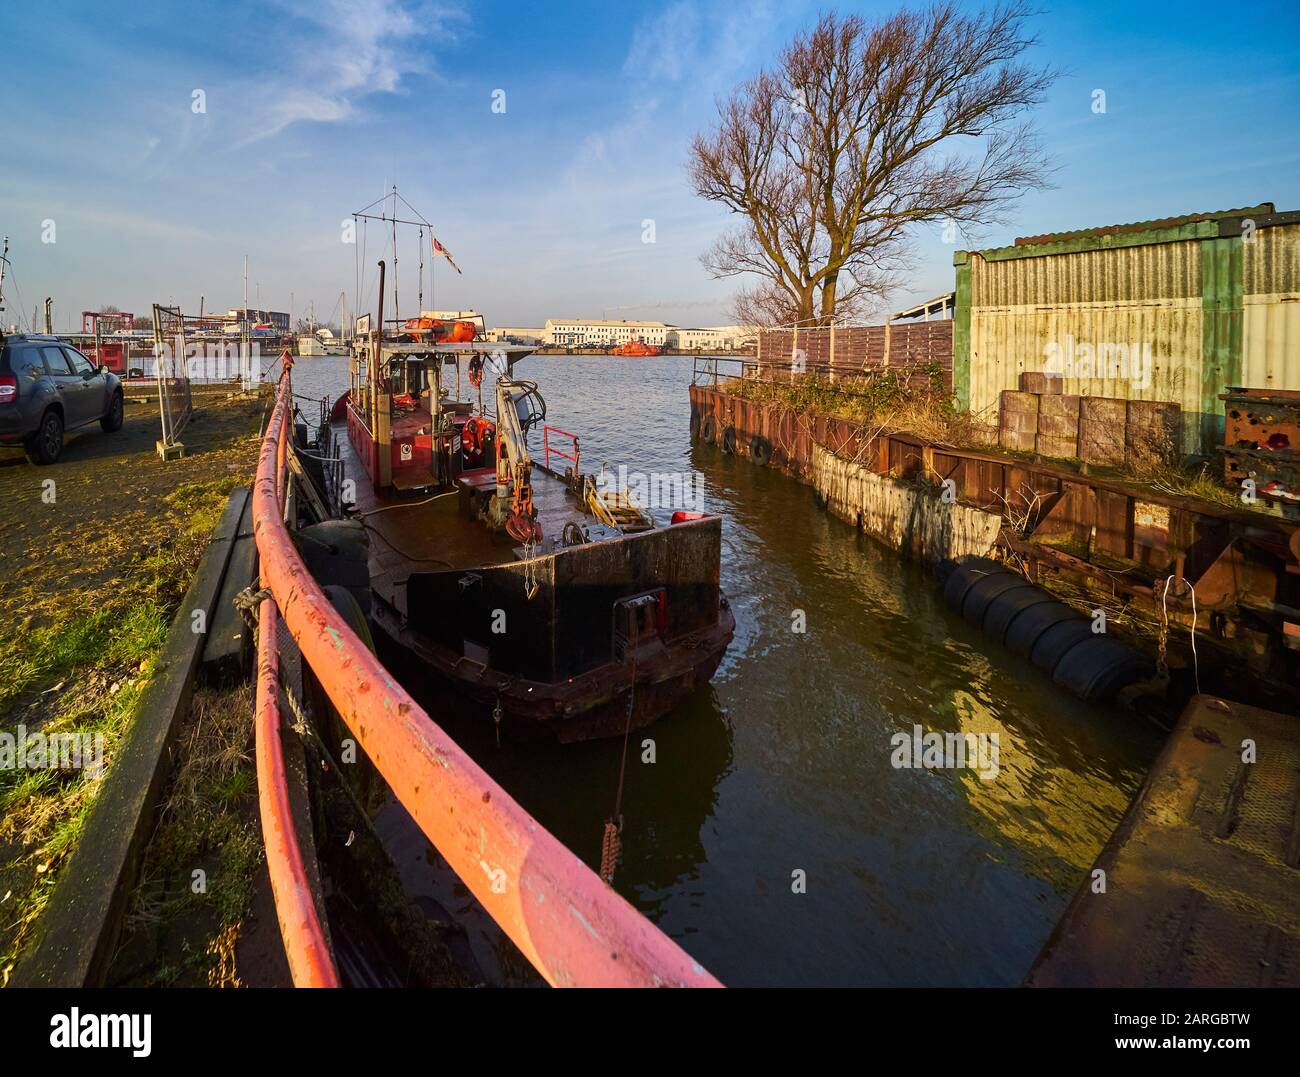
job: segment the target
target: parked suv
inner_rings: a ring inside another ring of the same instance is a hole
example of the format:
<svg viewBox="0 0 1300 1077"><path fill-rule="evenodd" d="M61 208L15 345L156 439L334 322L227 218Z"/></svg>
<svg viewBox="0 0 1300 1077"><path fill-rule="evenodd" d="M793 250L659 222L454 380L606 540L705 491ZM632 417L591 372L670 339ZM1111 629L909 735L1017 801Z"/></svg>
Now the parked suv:
<svg viewBox="0 0 1300 1077"><path fill-rule="evenodd" d="M45 465L57 461L62 454L64 433L97 421L105 432L119 431L123 423L123 391L119 377L101 367L96 368L81 352L55 337L41 334L15 334L0 338L0 444L22 444L31 462Z"/></svg>

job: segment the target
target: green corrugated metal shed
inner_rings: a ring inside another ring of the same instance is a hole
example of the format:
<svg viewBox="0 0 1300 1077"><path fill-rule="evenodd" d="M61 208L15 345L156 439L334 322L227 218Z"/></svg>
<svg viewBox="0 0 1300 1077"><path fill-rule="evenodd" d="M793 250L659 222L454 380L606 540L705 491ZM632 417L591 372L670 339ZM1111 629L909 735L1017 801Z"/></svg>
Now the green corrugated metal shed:
<svg viewBox="0 0 1300 1077"><path fill-rule="evenodd" d="M1228 384L1300 389L1300 213L1279 213L1267 202L1258 206L1016 239L1012 246L955 254L957 303L954 331L954 390L960 402L985 421L995 422L1001 390L1018 388L1020 372L1056 369L1065 375L1067 393L1180 403L1184 412L1183 447L1186 452L1210 452L1220 443L1223 412L1218 396Z"/></svg>

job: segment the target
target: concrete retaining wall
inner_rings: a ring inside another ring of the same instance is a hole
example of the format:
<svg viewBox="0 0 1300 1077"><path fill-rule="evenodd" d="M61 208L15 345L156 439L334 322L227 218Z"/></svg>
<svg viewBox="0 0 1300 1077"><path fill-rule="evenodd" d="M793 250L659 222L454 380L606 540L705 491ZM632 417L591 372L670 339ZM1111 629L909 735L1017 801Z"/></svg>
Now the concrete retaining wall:
<svg viewBox="0 0 1300 1077"><path fill-rule="evenodd" d="M964 505L946 502L929 490L878 475L863 466L839 457L814 443L812 451L813 485L832 513L879 539L909 558L928 564L969 555L985 556L994 548L1001 524L1001 517Z"/></svg>
<svg viewBox="0 0 1300 1077"><path fill-rule="evenodd" d="M787 407L753 402L702 385L691 386L692 430L707 442L710 425L714 444L722 445L724 431L731 430L736 455L753 458L755 444L768 453L770 464L814 487L832 512L907 556L928 564L968 554L986 555L996 542L1002 514L961 503L947 504L920 480L937 483L933 463L927 472L923 451L880 437L850 421L817 414L797 414Z"/></svg>

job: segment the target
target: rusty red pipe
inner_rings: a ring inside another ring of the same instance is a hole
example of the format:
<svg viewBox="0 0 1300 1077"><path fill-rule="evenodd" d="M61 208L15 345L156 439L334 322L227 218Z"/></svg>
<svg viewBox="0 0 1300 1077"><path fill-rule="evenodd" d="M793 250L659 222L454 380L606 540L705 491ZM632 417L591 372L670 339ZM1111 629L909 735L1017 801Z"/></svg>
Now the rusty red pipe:
<svg viewBox="0 0 1300 1077"><path fill-rule="evenodd" d="M293 820L284 765L279 708L278 653L276 643L278 617L274 600L266 599L259 606L258 674L256 695L255 748L261 822L268 867L281 934L293 981L297 987L339 987L338 975L311 890Z"/></svg>
<svg viewBox="0 0 1300 1077"><path fill-rule="evenodd" d="M334 706L400 801L463 882L549 984L556 986L721 986L717 980L612 889L516 803L426 713L395 680L341 618L304 565L284 525L277 500L277 447L289 413L289 387L286 373L263 442L254 492L254 525L265 585L270 587L288 629Z"/></svg>

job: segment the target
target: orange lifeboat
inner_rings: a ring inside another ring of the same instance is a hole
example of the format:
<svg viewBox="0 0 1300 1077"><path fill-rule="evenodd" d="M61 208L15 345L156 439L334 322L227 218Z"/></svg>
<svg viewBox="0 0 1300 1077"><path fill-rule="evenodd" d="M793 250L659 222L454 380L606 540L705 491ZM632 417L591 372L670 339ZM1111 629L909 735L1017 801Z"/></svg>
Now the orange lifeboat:
<svg viewBox="0 0 1300 1077"><path fill-rule="evenodd" d="M405 330L415 332L431 332L434 342L467 343L476 339L477 327L473 322L461 320L451 321L423 316L406 319L402 325Z"/></svg>
<svg viewBox="0 0 1300 1077"><path fill-rule="evenodd" d="M622 357L651 357L661 355L661 348L646 344L642 339L638 338L616 347L611 354Z"/></svg>

